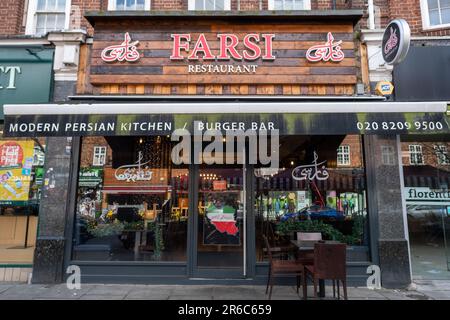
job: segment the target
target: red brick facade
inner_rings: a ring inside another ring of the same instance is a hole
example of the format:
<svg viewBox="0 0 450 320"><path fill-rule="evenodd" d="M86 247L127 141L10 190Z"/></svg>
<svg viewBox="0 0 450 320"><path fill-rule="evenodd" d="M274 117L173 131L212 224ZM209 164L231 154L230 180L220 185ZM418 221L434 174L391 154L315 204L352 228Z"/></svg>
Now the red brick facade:
<svg viewBox="0 0 450 320"><path fill-rule="evenodd" d="M24 6L25 0L2 0L0 3L0 35L13 35L20 34L24 32L24 15L25 11Z"/></svg>

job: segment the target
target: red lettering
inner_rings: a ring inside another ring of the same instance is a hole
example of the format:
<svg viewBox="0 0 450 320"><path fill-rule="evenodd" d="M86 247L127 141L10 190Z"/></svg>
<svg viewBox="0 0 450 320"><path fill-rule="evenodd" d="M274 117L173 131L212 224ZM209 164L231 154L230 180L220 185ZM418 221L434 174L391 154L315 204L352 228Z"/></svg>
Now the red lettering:
<svg viewBox="0 0 450 320"><path fill-rule="evenodd" d="M264 38L265 42L265 53L262 57L263 60L275 60L276 57L273 54L273 39L275 36L275 34L263 34L262 37Z"/></svg>
<svg viewBox="0 0 450 320"><path fill-rule="evenodd" d="M258 34L248 34L248 35L244 37L244 45L248 50L244 50L243 55L244 59L249 60L254 60L258 59L261 55L261 49L257 43L261 40ZM250 50L253 54L249 53Z"/></svg>
<svg viewBox="0 0 450 320"><path fill-rule="evenodd" d="M230 58L229 54L228 56L228 51L232 58L239 60L243 57L237 52L236 47L238 45L239 41L238 37L236 35L232 34L218 34L218 37L220 41L220 52L218 56L216 57L219 59L225 60L229 60ZM231 40L231 42L228 41Z"/></svg>
<svg viewBox="0 0 450 320"><path fill-rule="evenodd" d="M173 47L172 54L169 59L176 60L183 60L184 58L181 54L181 49L185 50L187 53L189 50L189 42L191 38L190 34L172 34L171 36L173 39ZM187 42L181 43L181 39L187 40L185 41Z"/></svg>
<svg viewBox="0 0 450 320"><path fill-rule="evenodd" d="M204 34L200 34L200 35L191 54L189 55L188 59L194 60L198 60L199 59L198 52L203 52L203 59L206 60L213 60L216 58L215 57L211 52L209 45L206 39Z"/></svg>

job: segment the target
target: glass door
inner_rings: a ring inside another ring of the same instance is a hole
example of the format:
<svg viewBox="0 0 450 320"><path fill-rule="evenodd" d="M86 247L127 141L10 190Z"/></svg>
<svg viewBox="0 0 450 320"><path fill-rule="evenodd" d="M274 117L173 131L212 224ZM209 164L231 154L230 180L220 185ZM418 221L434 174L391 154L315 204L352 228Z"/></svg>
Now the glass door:
<svg viewBox="0 0 450 320"><path fill-rule="evenodd" d="M195 274L214 278L233 277L242 278L245 273L244 263L245 239L245 186L244 169L241 165L205 166L200 167L198 174L198 201L196 210L197 244Z"/></svg>

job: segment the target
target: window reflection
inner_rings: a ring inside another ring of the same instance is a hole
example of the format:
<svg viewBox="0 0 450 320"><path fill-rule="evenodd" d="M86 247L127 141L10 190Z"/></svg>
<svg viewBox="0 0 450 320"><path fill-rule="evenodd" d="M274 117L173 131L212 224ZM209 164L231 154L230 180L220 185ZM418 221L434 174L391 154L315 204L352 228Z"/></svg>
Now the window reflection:
<svg viewBox="0 0 450 320"><path fill-rule="evenodd" d="M363 162L361 137L354 135L345 136L288 136L280 138L280 168L276 170L270 170L266 168L259 168L255 170L256 179L255 194L257 261L268 260L264 248L263 235L267 236L273 246L279 248L280 252L291 247L291 240L297 238L297 232L320 232L323 239L337 240L352 245L368 245L368 234L364 161Z"/></svg>
<svg viewBox="0 0 450 320"><path fill-rule="evenodd" d="M173 166L170 157L171 143L169 137L157 136L153 137L83 137L81 155L75 232L74 236L73 259L78 260L134 261L186 261L186 252L188 206L188 185L189 177L187 167ZM92 167L92 160L99 150L106 150L103 154L104 165Z"/></svg>

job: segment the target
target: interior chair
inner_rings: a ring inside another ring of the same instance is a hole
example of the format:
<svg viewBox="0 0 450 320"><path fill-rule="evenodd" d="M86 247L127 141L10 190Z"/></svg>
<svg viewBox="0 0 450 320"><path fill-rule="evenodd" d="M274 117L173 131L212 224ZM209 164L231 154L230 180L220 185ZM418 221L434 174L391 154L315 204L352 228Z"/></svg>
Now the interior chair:
<svg viewBox="0 0 450 320"><path fill-rule="evenodd" d="M286 260L274 259L273 254L273 250L270 245L267 237L263 236L269 259L269 271L267 284L266 289L266 294L269 294L269 300L271 299L273 286L275 277L282 276L296 276L297 284L297 293L299 292L299 288L304 271L304 265L296 260Z"/></svg>
<svg viewBox="0 0 450 320"><path fill-rule="evenodd" d="M333 297L336 297L336 281L337 283L337 291L338 299L340 299L340 294L339 281L341 282L343 287L344 299L347 300L346 264L346 244L316 243L314 247L314 265L305 265L305 274L303 278L303 285L306 289L306 280L309 275L312 279L314 288L314 297L317 297L317 288L319 279L326 280L332 280L333 286Z"/></svg>

